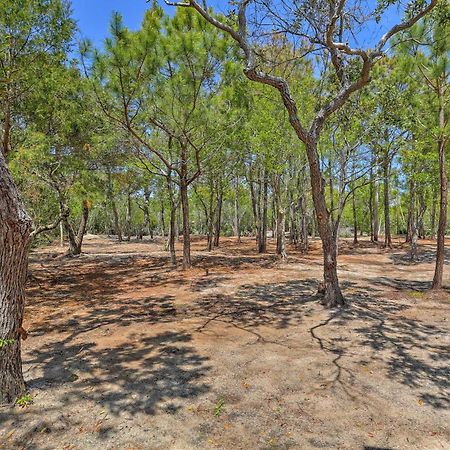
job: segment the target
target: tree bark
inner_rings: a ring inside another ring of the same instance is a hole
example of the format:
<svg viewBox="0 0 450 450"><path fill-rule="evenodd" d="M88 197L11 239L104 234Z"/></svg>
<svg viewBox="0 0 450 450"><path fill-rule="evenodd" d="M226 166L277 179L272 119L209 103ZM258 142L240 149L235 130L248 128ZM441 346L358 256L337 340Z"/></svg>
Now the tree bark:
<svg viewBox="0 0 450 450"><path fill-rule="evenodd" d="M323 247L324 269L324 295L323 302L326 306L331 307L341 306L345 304L344 298L340 289L337 272L337 246L336 239L333 232L333 227L327 210L324 189L324 181L320 170L319 161L319 157L317 151L317 142L310 138L307 145L307 152L310 168L310 176L313 200L317 221L318 228Z"/></svg>
<svg viewBox="0 0 450 450"><path fill-rule="evenodd" d="M392 247L391 227L390 222L390 194L389 189L390 191L389 181L390 163L387 153L384 158L383 165L383 174L384 196L384 208L385 230L385 247L390 248Z"/></svg>
<svg viewBox="0 0 450 450"><path fill-rule="evenodd" d="M373 230L373 241L378 243L379 237L379 230L380 226L379 221L379 201L378 176L378 165L375 157L375 177L373 189L373 226L372 224Z"/></svg>
<svg viewBox="0 0 450 450"><path fill-rule="evenodd" d="M6 163L5 155L7 151L3 148L0 154L0 404L12 403L25 392L25 385L22 372L21 347L22 326L25 297L25 286L27 275L28 256L31 228L31 220L24 208L17 189Z"/></svg>
<svg viewBox="0 0 450 450"><path fill-rule="evenodd" d="M437 246L435 271L432 284L432 290L441 289L442 287L443 272L445 259L445 233L447 225L447 214L448 192L448 179L446 169L445 138L443 134L445 126L445 114L443 102L443 93L439 92L440 107L439 112L439 122L441 133L438 143L439 164L440 182L440 205L439 220L437 236Z"/></svg>
<svg viewBox="0 0 450 450"><path fill-rule="evenodd" d="M177 264L175 243L176 235L176 224L177 206L174 197L173 186L173 182L171 178L171 173L169 172L167 179L167 187L169 196L170 204L170 216L169 220L168 243L169 250L171 261L171 263L175 268Z"/></svg>

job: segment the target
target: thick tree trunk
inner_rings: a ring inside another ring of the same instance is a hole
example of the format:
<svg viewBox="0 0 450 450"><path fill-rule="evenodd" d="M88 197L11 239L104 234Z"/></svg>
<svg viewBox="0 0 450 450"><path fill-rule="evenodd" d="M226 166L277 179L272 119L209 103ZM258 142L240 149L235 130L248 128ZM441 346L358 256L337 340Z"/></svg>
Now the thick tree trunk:
<svg viewBox="0 0 450 450"><path fill-rule="evenodd" d="M440 184L440 205L439 220L437 236L437 246L435 271L432 285L432 289L441 289L442 287L443 272L445 259L445 233L447 225L447 213L448 191L448 179L446 170L445 141L443 135L439 140L438 144L439 160ZM444 127L444 112L443 107L441 107L440 114L440 124L443 131Z"/></svg>
<svg viewBox="0 0 450 450"><path fill-rule="evenodd" d="M25 297L25 286L27 274L28 255L31 227L31 220L25 211L3 154L8 152L1 150L0 155L0 405L13 402L26 391L22 372L21 351L21 338L23 331L22 326Z"/></svg>
<svg viewBox="0 0 450 450"><path fill-rule="evenodd" d="M336 239L333 232L333 226L330 220L326 204L324 189L324 183L320 169L317 151L317 143L310 139L307 145L307 153L310 169L310 175L313 201L316 214L318 227L323 246L324 268L324 295L323 302L326 306L331 307L341 306L345 304L344 298L340 289L337 272L337 252Z"/></svg>

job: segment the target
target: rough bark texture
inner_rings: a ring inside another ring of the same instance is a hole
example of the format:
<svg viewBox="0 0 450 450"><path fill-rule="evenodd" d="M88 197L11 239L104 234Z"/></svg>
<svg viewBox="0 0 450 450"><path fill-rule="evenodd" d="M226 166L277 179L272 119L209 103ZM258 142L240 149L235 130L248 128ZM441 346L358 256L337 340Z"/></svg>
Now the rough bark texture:
<svg viewBox="0 0 450 450"><path fill-rule="evenodd" d="M11 403L24 392L25 386L22 372L21 353L21 334L25 297L24 291L27 274L28 252L31 228L31 220L25 211L14 182L7 166L3 152L0 152L0 403Z"/></svg>
<svg viewBox="0 0 450 450"><path fill-rule="evenodd" d="M307 154L309 162L311 174L311 183L313 200L319 232L322 241L324 262L324 296L323 303L329 307L342 306L345 302L344 298L340 289L337 273L337 245L332 226L330 222L324 194L324 182L320 172L319 159L317 151L317 143L310 139L307 146Z"/></svg>
<svg viewBox="0 0 450 450"><path fill-rule="evenodd" d="M68 211L68 208L65 204L61 203L61 213L63 218L62 220L64 224L68 238L69 244L69 255L75 256L81 254L84 235L86 232L89 215L90 204L88 200L84 199L82 203L82 215L78 231L76 236L69 220L69 214L64 214L65 211Z"/></svg>
<svg viewBox="0 0 450 450"><path fill-rule="evenodd" d="M440 205L439 220L437 236L437 242L436 263L434 276L432 286L433 289L442 289L442 284L443 273L445 258L445 234L447 223L448 184L448 179L446 169L445 144L445 140L442 135L438 143L439 162L440 180ZM441 129L444 129L445 120L443 107L441 107L439 119L440 121Z"/></svg>

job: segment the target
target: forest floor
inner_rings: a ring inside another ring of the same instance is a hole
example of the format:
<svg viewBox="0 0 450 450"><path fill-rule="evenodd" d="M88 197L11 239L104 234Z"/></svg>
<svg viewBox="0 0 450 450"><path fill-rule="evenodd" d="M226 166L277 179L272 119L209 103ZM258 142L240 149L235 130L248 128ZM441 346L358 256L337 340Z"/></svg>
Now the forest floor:
<svg viewBox="0 0 450 450"><path fill-rule="evenodd" d="M431 242L420 241L418 262L409 262L408 249L398 241L389 252L364 241L356 247L343 240L339 260L341 282L350 306L339 311L323 309L315 295L321 275L321 256L317 241L308 255L293 252L284 263L275 258L272 242L267 255L258 255L249 237L238 247L232 238L223 239L220 248L210 253L205 251L205 240L193 239L193 269L185 272L171 268L162 242L138 241L120 244L106 237L86 236L83 255L76 258L60 258L63 248L49 246L32 252L25 323L29 336L23 344L24 374L34 403L26 407L0 407L0 449L317 449L450 449L450 292L431 294L428 290L433 273L434 248Z"/></svg>

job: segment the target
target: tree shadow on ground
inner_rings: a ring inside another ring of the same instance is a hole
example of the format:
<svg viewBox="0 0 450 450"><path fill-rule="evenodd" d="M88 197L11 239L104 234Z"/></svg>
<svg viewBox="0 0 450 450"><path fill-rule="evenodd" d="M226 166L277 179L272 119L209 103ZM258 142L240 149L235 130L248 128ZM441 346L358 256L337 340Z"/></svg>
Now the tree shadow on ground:
<svg viewBox="0 0 450 450"><path fill-rule="evenodd" d="M412 260L410 251L406 252L396 253L391 253L389 256L392 261L397 265L404 265L411 266L421 264L434 264L436 260L436 249L434 248L420 246L416 254ZM445 248L444 255L444 260L447 265L450 261L450 249Z"/></svg>
<svg viewBox="0 0 450 450"><path fill-rule="evenodd" d="M264 341L263 337L255 331L259 326L272 326L278 329L286 328L291 325L298 325L304 318L312 313L312 308L307 305L318 300L314 293L317 291L318 282L312 279L260 285L242 285L235 294L210 296L199 299L193 306L191 311L193 315L206 317L205 322L199 327L198 331L205 329L212 321L221 321L254 334L260 341Z"/></svg>
<svg viewBox="0 0 450 450"><path fill-rule="evenodd" d="M448 330L443 327L427 324L422 321L406 317L401 313L411 306L386 299L367 295L364 291L351 296L351 307L330 313L329 318L310 329L310 333L318 342L322 350L333 355L333 363L336 367L336 382L339 382L343 371L348 371L351 379L353 375L342 363L341 359L345 357L348 363L366 366L374 361L381 361L386 368L386 375L390 379L410 387L423 402L439 409L450 409L450 347L447 342ZM365 358L356 360L352 352L337 339L322 339L317 335L318 329L325 326L332 327L328 335L338 336L340 328L344 327L357 336L357 345L367 349Z"/></svg>
<svg viewBox="0 0 450 450"><path fill-rule="evenodd" d="M90 400L103 407L107 407L112 414L118 415L124 413L133 415L137 413L154 414L159 407L168 413L176 413L180 407L180 400L196 397L209 391L209 386L202 380L210 369L207 358L199 355L190 344L192 337L189 333L168 331L152 337L146 337L130 334L124 343L110 347L100 347L94 342L73 342L70 336L59 342L52 342L33 352L27 363L40 369L40 376L34 378L29 384L30 388L50 389L55 386L62 385L64 394L62 398L63 407L85 400Z"/></svg>

